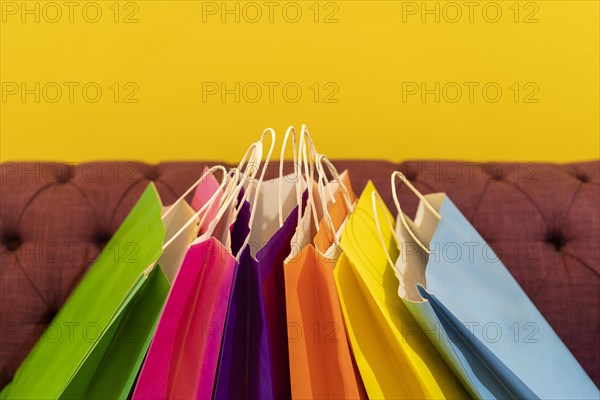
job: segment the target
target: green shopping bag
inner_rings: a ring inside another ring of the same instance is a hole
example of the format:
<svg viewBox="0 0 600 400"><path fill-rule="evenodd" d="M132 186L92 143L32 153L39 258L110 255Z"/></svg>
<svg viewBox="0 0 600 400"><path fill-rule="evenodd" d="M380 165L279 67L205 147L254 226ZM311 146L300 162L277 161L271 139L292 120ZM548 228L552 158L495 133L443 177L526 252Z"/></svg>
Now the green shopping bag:
<svg viewBox="0 0 600 400"><path fill-rule="evenodd" d="M2 397L8 399L37 398L127 398L149 345L159 315L180 261L187 247L187 243L195 234L196 224L191 224L163 251L163 242L179 231L181 221L194 212L186 204L178 205L168 218L161 219L162 206L155 186L151 182L111 240L65 303L18 370L7 390L2 392Z"/></svg>

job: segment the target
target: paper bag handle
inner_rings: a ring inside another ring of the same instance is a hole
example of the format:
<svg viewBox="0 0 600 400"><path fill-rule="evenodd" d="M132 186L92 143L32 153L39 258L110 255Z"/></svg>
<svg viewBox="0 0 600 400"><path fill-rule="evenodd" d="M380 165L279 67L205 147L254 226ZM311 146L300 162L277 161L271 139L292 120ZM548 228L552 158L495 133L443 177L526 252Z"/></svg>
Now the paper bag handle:
<svg viewBox="0 0 600 400"><path fill-rule="evenodd" d="M214 193L204 205L192 216L162 247L163 251L183 232L202 214L208 209L212 208L214 202L218 195L220 191L224 188L228 181L228 173L224 167L220 165L218 165L210 168L202 175L200 179L205 179L208 174L213 174L218 170L224 171L223 178L218 190ZM206 215L205 213L201 220L198 224L202 224Z"/></svg>
<svg viewBox="0 0 600 400"><path fill-rule="evenodd" d="M415 242L428 254L430 254L430 250L418 239L408 224L405 216L402 210L397 196L397 192L395 182L396 177L400 178L400 180L406 184L409 189L413 192L428 209L438 220L438 221L442 219L441 215L440 215L426 198L411 184L403 173L399 171L394 171L391 176L391 180L392 196L398 212L398 215L403 225Z"/></svg>
<svg viewBox="0 0 600 400"><path fill-rule="evenodd" d="M335 245L339 245L339 240L337 237L335 228L327 207L327 203L325 199L324 191L325 187L323 181L326 181L328 187L330 183L327 177L323 166L323 162L327 166L332 176L338 182L339 186L342 191L344 200L348 209L349 213L353 212L355 205L352 204L350 194L348 189L341 178L336 168L326 156L322 154L318 154L317 157L316 165L319 176L318 187L319 185L319 194L321 198L323 215L333 237ZM333 202L335 203L336 199L332 197ZM331 189L330 191L331 195L333 196Z"/></svg>
<svg viewBox="0 0 600 400"><path fill-rule="evenodd" d="M318 229L319 224L316 207L314 200L313 189L315 162L318 154L306 125L302 124L299 148L299 161L300 171L304 166L304 175L307 186L308 198L307 209L310 205L315 225ZM307 145L311 151L307 154ZM298 219L298 227L300 223L300 218ZM301 213L299 213L299 217L301 217ZM310 153L310 159L308 156Z"/></svg>
<svg viewBox="0 0 600 400"><path fill-rule="evenodd" d="M198 186L208 175L209 174L203 174L200 178L191 185L178 199L167 208L161 216L163 220L180 202L184 200L186 196ZM219 165L218 167L222 170L225 175L227 172L225 168L225 167Z"/></svg>
<svg viewBox="0 0 600 400"><path fill-rule="evenodd" d="M392 268L395 270L396 267L388 251L385 243L381 226L379 220L376 201L377 199L381 208L386 207L377 191L373 190L372 194L371 192L372 207L374 218L379 236L381 244L387 259ZM400 247L399 241L394 231L394 228L391 222L387 213L384 213L394 239L398 248Z"/></svg>
<svg viewBox="0 0 600 400"><path fill-rule="evenodd" d="M257 182L255 188L254 198L251 210L249 224L249 232L238 253L238 255L241 254L244 249L248 244L250 239L253 223L255 216L255 212L257 207L260 191L260 187L264 179L275 145L276 139L276 134L273 128L268 128L263 131L260 140L256 143L260 143L262 149L262 143L268 132L271 136L271 145L266 157L265 158L260 177ZM261 153L261 160L262 158L262 152ZM245 195L250 191L248 190Z"/></svg>
<svg viewBox="0 0 600 400"><path fill-rule="evenodd" d="M284 136L280 154L279 171L278 197L279 213L279 223L280 229L283 225L283 201L282 188L283 170L286 144L291 133L292 136L293 162L296 192L296 197L298 208L298 220L300 220L302 211L301 208L301 177L298 162L297 139L295 129L293 126L289 126Z"/></svg>

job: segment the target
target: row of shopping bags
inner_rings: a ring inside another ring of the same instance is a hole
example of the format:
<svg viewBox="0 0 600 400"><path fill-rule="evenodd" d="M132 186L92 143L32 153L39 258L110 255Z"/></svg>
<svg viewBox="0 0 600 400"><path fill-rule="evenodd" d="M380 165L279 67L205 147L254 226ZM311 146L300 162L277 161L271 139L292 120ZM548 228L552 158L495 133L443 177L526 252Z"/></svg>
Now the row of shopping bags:
<svg viewBox="0 0 600 400"><path fill-rule="evenodd" d="M370 181L357 199L347 171L339 173L326 157L318 153L304 125L298 139L292 126L286 132L281 149L281 160L291 137L295 172L284 176L281 162L279 178L264 180L275 145L275 132L269 128L248 150L236 168L212 167L172 205L164 207L154 185L150 183L106 248L136 245L135 257L114 258L114 252L102 252L50 325L79 327L86 335L65 335L53 340L40 339L0 397L4 399L41 398L225 399L458 398L535 399L598 398L598 389L482 238L444 193L421 195L399 171L392 175L391 184L398 215L395 220ZM414 221L403 213L395 192L399 177L421 200ZM536 340L520 341L492 330L516 326L534 326ZM454 256L440 256L438 248L479 249ZM268 135L272 143L266 155L263 142ZM190 205L184 198L194 190Z"/></svg>

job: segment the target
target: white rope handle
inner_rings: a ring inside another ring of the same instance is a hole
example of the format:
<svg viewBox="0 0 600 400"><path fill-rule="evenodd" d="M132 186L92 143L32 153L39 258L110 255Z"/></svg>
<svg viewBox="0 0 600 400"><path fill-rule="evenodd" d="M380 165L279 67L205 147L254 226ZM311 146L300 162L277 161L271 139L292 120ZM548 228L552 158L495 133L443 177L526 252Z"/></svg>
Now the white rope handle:
<svg viewBox="0 0 600 400"><path fill-rule="evenodd" d="M276 135L275 131L271 127L264 130L258 143L262 143L268 132L271 136L271 145L268 152L263 165L260 177L256 183L255 189L253 206L249 224L252 225L254 218L255 211L257 206L257 201L259 197L260 191L260 187L263 181L271 158L273 153L276 141ZM262 153L261 158L262 160Z"/></svg>
<svg viewBox="0 0 600 400"><path fill-rule="evenodd" d="M317 155L316 166L317 172L319 176L318 183L319 194L323 200L325 196L324 192L326 188L331 202L334 203L337 201L333 192L333 190L330 185L329 186L330 181L325 173L323 168L321 164L322 162L319 157L325 155Z"/></svg>
<svg viewBox="0 0 600 400"><path fill-rule="evenodd" d="M329 184L330 183L326 175L319 164L317 164L317 171L319 176L318 181L318 185L319 195L321 199L321 205L323 214L327 225L334 238L334 242L339 245L337 238L335 234L335 228L329 213L327 209L327 203L325 199L325 182L329 188L330 199L333 204L337 203L332 190Z"/></svg>
<svg viewBox="0 0 600 400"><path fill-rule="evenodd" d="M314 200L313 188L315 163L318 154L311 137L305 124L303 124L302 127L299 149L299 160L300 168L304 167L304 175L307 186L308 198L307 207L311 206L312 215L315 226L318 230L319 224L316 207ZM310 149L310 159L307 154L307 145ZM301 222L299 217L298 226ZM299 215L301 217L300 212Z"/></svg>
<svg viewBox="0 0 600 400"><path fill-rule="evenodd" d="M243 185L243 180L240 180L240 172L238 168L234 168L229 171L235 175L231 180L228 186L225 191L224 200L222 200L220 208L215 217L214 217L204 235L212 235L217 225L220 221L223 216L228 210L233 202L237 199L239 193Z"/></svg>
<svg viewBox="0 0 600 400"><path fill-rule="evenodd" d="M420 200L438 220L441 220L441 216L423 195L411 184L403 173L398 171L394 171L391 176L391 184L393 199L397 209L399 218L400 218L403 225L415 242L428 254L430 254L430 250L418 239L408 224L405 216L401 208L397 195L395 181L396 177L399 177L401 181L405 183L407 186Z"/></svg>
<svg viewBox="0 0 600 400"><path fill-rule="evenodd" d="M340 176L336 168L330 160L324 154L319 154L317 157L317 168L320 168L321 172L325 175L325 171L322 164L324 163L328 168L329 171L332 176L338 183L343 194L343 196L349 211L352 212L354 209L355 205L352 203L350 193L347 187Z"/></svg>
<svg viewBox="0 0 600 400"><path fill-rule="evenodd" d="M262 141L257 141L259 142L252 143L239 164L239 168L245 167L246 162L246 158L248 158L248 165L244 171L243 177L240 185L234 190L236 197L245 182L249 182L247 189L238 204L234 209L232 220L236 219L244 204L248 198L252 187L251 185L255 182L259 169L258 167L262 159L263 149ZM250 173L247 172L250 168Z"/></svg>
<svg viewBox="0 0 600 400"><path fill-rule="evenodd" d="M326 196L326 191L332 204L337 202L333 190L330 184L331 183L329 179L324 172L324 169L320 166L317 165L317 173L319 177L317 181L318 185L319 194L323 200Z"/></svg>
<svg viewBox="0 0 600 400"><path fill-rule="evenodd" d="M324 192L324 181L327 181L327 187L330 183L326 175L323 165L325 163L334 179L338 182L339 187L341 190L349 213L353 212L355 206L352 204L350 194L348 189L343 181L334 165L329 160L324 154L318 154L317 157L316 166L319 176L318 182L319 194L321 198L322 211L327 225L333 237L334 242L337 246L340 244L336 234L336 230L330 214L328 210ZM334 204L337 200L333 196L333 192L330 187L330 193L332 197L332 201Z"/></svg>
<svg viewBox="0 0 600 400"><path fill-rule="evenodd" d="M194 220L200 216L200 214L204 214L203 219L197 223L200 225L204 222L205 211L211 208L220 191L224 188L228 181L227 176L229 174L225 173L222 181L218 189L213 194L209 199L176 233L163 245L163 251L183 232L194 222ZM210 168L203 176L213 172L213 170L219 169L223 166L216 166Z"/></svg>
<svg viewBox="0 0 600 400"><path fill-rule="evenodd" d="M296 197L298 208L298 220L300 220L302 210L301 209L301 197L302 193L300 185L301 185L301 179L300 170L298 165L297 142L296 132L293 126L290 126L285 133L281 149L279 167L279 183L278 191L279 197L278 201L279 207L279 223L280 229L283 225L283 201L282 190L283 166L286 146L290 133L292 136L293 162L296 192Z"/></svg>
<svg viewBox="0 0 600 400"><path fill-rule="evenodd" d="M258 161L259 163L262 156L262 142L255 142L250 145L240 161L237 167L240 171L244 171L244 177L248 178L248 167L244 168L247 162L249 166L253 165ZM256 170L250 172L254 178L256 174Z"/></svg>
<svg viewBox="0 0 600 400"><path fill-rule="evenodd" d="M377 192L374 189L371 194L372 206L374 218L382 247L385 253L387 259L392 268L395 270L396 267L387 249L387 246L384 239L382 229L379 220L376 201L378 199L380 207L384 208L385 206L381 198ZM393 237L396 242L397 247L400 248L400 245L397 237L394 231L394 228L391 222L387 213L384 213L389 226Z"/></svg>
<svg viewBox="0 0 600 400"><path fill-rule="evenodd" d="M204 174L195 182L170 206L165 210L161 217L163 219L167 217L171 212L180 202L184 200L186 196L198 186L209 174ZM228 173L224 166L219 165L218 168L223 171L224 176Z"/></svg>
<svg viewBox="0 0 600 400"><path fill-rule="evenodd" d="M244 249L248 244L250 239L250 236L255 216L255 212L257 207L260 191L260 187L264 179L272 154L274 150L276 139L276 134L273 128L268 128L264 130L258 143L260 143L262 149L262 143L268 132L271 136L271 145L264 162L261 174L256 184L253 203L250 216L249 225L250 230L237 255L241 254Z"/></svg>

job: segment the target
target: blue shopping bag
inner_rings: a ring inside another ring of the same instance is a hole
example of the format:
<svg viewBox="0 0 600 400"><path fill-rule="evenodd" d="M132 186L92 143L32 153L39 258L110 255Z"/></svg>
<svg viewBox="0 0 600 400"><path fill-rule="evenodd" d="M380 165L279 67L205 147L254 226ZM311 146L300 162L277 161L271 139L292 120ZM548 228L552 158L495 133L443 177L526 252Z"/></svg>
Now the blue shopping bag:
<svg viewBox="0 0 600 400"><path fill-rule="evenodd" d="M395 265L395 272L402 284L399 293L428 336L474 395L481 398L501 397L556 399L598 399L599 391L580 365L490 247L449 198L443 192L423 196L399 173L394 173L391 178L394 197L399 212L395 231L400 253ZM421 200L414 222L402 213L395 191L394 178L400 177ZM514 329L526 330L530 335L514 335Z"/></svg>

